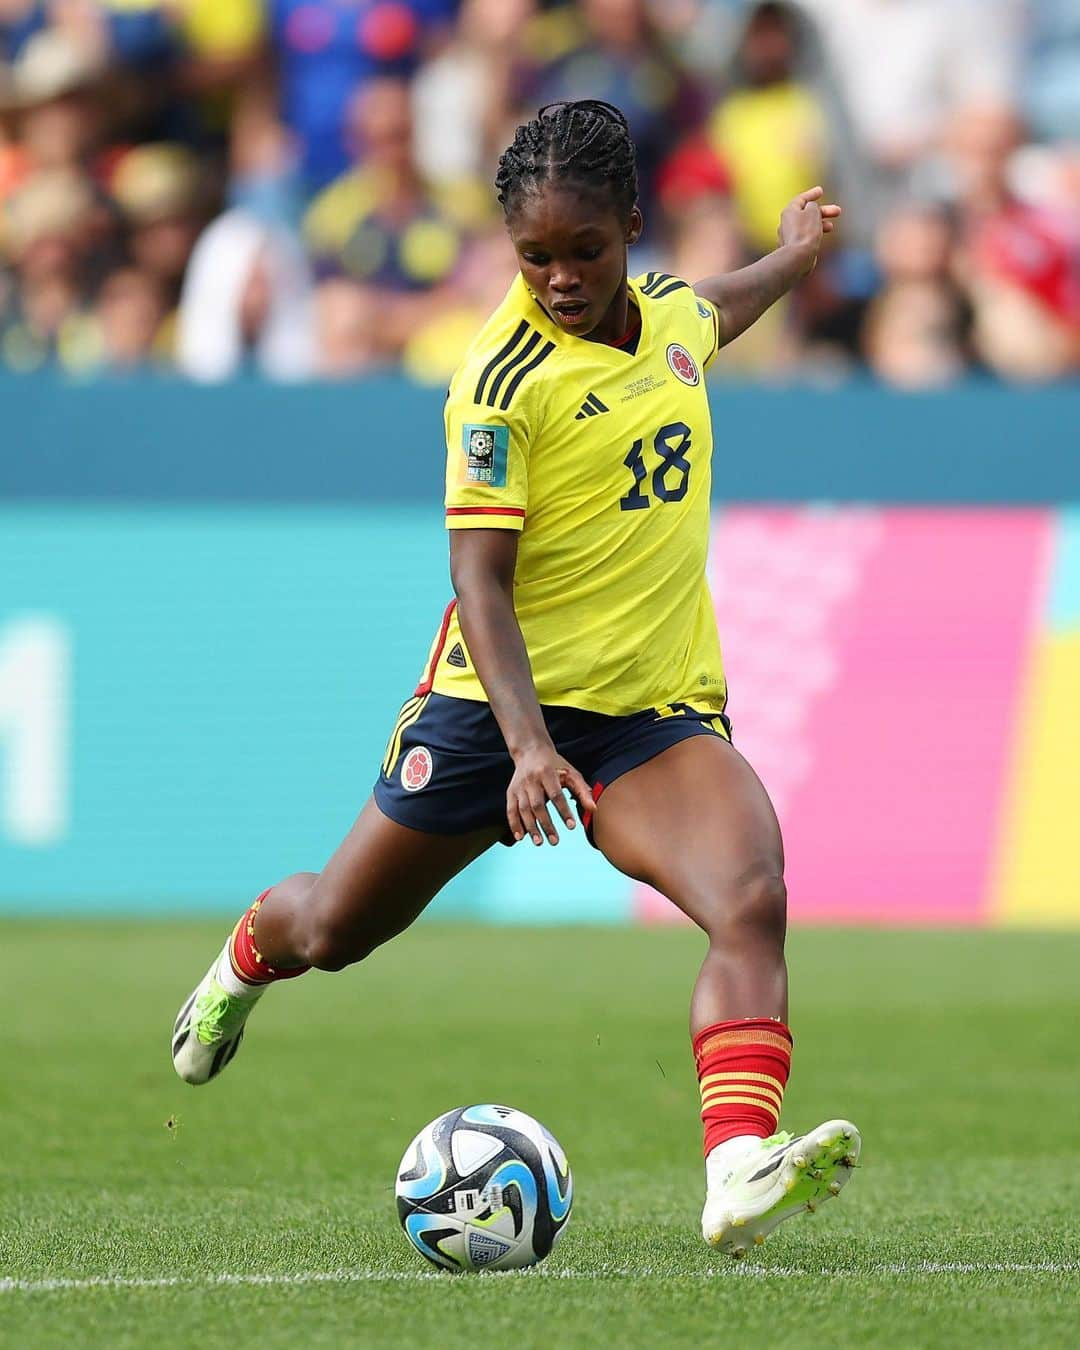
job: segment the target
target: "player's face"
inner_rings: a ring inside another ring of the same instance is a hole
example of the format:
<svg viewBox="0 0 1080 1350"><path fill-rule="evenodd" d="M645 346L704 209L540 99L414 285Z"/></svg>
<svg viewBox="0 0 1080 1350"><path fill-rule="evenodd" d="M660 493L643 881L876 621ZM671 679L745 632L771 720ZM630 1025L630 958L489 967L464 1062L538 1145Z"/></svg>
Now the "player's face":
<svg viewBox="0 0 1080 1350"><path fill-rule="evenodd" d="M601 341L618 340L626 328L627 246L639 238L642 221L637 207L624 221L604 195L555 186L546 186L521 198L507 222L524 280L554 322L567 332Z"/></svg>

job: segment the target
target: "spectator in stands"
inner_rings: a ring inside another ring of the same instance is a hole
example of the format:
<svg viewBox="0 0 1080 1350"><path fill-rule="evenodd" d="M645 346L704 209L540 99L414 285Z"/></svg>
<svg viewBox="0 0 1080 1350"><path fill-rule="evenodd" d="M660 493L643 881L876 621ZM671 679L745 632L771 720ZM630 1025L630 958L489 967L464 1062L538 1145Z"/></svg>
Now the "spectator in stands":
<svg viewBox="0 0 1080 1350"><path fill-rule="evenodd" d="M86 293L91 295L102 277L122 260L121 240L115 208L109 196L108 181L112 152L106 142L108 90L102 35L92 25L87 32L75 24L70 28L44 28L32 33L22 45L11 72L9 115L15 138L15 154L9 157L9 190L32 180L35 174L64 170L84 179L93 196L93 206L83 232L81 278Z"/></svg>
<svg viewBox="0 0 1080 1350"><path fill-rule="evenodd" d="M206 188L200 163L194 152L179 144L153 143L132 148L117 162L111 182L112 192L128 230L130 255L138 269L157 279L171 306L177 304L184 273L207 214Z"/></svg>
<svg viewBox="0 0 1080 1350"><path fill-rule="evenodd" d="M1009 173L1011 157L1022 142L1024 132L1013 104L994 101L969 103L954 111L943 124L935 156L927 159L927 171L937 174L943 196L952 203L958 215L962 232L1016 204Z"/></svg>
<svg viewBox="0 0 1080 1350"><path fill-rule="evenodd" d="M0 318L0 354L5 364L18 371L30 371L55 362L74 371L86 367L87 307L86 273L94 223L95 197L86 178L70 168L52 168L35 173L10 197L5 214L4 245L11 262L12 280Z"/></svg>
<svg viewBox="0 0 1080 1350"><path fill-rule="evenodd" d="M984 228L971 255L973 266L967 285L974 313L974 340L977 353L996 374L1013 381L1037 382L1061 379L1080 372L1080 290L1075 257L1047 219L1022 222L1005 219Z"/></svg>
<svg viewBox="0 0 1080 1350"><path fill-rule="evenodd" d="M333 380L352 378L380 364L381 355L376 336L378 325L377 302L369 291L344 277L324 279L317 287L315 297L316 349L316 372L321 378Z"/></svg>
<svg viewBox="0 0 1080 1350"><path fill-rule="evenodd" d="M943 122L956 107L975 98L1009 98L1015 85L1018 47L1013 0L801 0L808 12L818 21L863 151L878 171L878 206L884 210L887 200L910 189L912 172L934 145Z"/></svg>
<svg viewBox="0 0 1080 1350"><path fill-rule="evenodd" d="M230 205L239 206L266 221L298 229L303 214L305 199L295 138L277 116L276 101L263 85L247 88L235 105L230 129L228 198Z"/></svg>
<svg viewBox="0 0 1080 1350"><path fill-rule="evenodd" d="M481 214L492 214L490 182L499 153L511 138L522 113L522 103L535 83L538 60L529 52L538 0L462 0L461 13L452 43L418 71L412 87L416 124L415 147L418 169L427 181L478 198Z"/></svg>
<svg viewBox="0 0 1080 1350"><path fill-rule="evenodd" d="M103 111L98 91L103 72L103 55L62 31L45 29L30 35L13 64L7 83L7 110L20 151L20 164L16 176L25 176L37 169L70 168L95 172L103 131Z"/></svg>
<svg viewBox="0 0 1080 1350"><path fill-rule="evenodd" d="M171 356L167 321L170 307L166 291L159 279L152 273L124 267L107 277L99 291L94 309L95 335L98 347L96 362L101 369L114 373L132 372L159 363L165 363Z"/></svg>
<svg viewBox="0 0 1080 1350"><path fill-rule="evenodd" d="M411 76L421 58L446 31L456 9L456 0L307 0L270 0L268 7L271 40L279 71L282 119L297 138L303 178L311 190L321 188L347 169L352 157L349 139L348 112L356 91L378 75Z"/></svg>
<svg viewBox="0 0 1080 1350"><path fill-rule="evenodd" d="M273 380L296 381L316 373L315 322L310 271L297 241L284 228L267 224L239 209L232 209L209 225L196 244L184 283L178 321L177 360L180 371L200 381L216 382L253 370Z"/></svg>
<svg viewBox="0 0 1080 1350"><path fill-rule="evenodd" d="M350 117L357 156L356 166L334 182L315 199L305 219L305 237L321 276L346 275L377 300L378 327L377 338L383 360L395 359L418 325L441 303L462 253L466 232L451 213L455 205L453 192L436 195L420 178L414 158L410 90L407 81L384 77L364 84L354 99Z"/></svg>
<svg viewBox="0 0 1080 1350"><path fill-rule="evenodd" d="M731 74L731 88L715 107L707 123L711 145L730 175L736 215L742 234L757 256L775 248L777 210L807 186L827 181L832 160L832 130L826 101L798 71L817 63L811 35L800 11L791 4L768 0L750 6Z"/></svg>
<svg viewBox="0 0 1080 1350"><path fill-rule="evenodd" d="M1017 380L1053 380L1076 370L1080 346L1080 267L1074 218L1059 203L1025 200L1016 189L1015 156L1024 132L1015 112L1008 106L976 104L961 109L950 121L943 143L949 183L959 222L957 271L973 311L973 339L978 356L996 373Z"/></svg>
<svg viewBox="0 0 1080 1350"><path fill-rule="evenodd" d="M191 139L207 146L220 147L230 142L235 122L252 99L268 108L277 104L266 46L266 18L263 0L169 0L176 49L172 82L180 98L189 105L186 124L175 118L172 136Z"/></svg>
<svg viewBox="0 0 1080 1350"><path fill-rule="evenodd" d="M869 367L880 379L901 389L920 389L942 386L960 377L967 368L964 303L951 275L952 227L945 211L935 204L914 202L894 209L878 228L877 257L884 284L870 306L863 327L863 351Z"/></svg>

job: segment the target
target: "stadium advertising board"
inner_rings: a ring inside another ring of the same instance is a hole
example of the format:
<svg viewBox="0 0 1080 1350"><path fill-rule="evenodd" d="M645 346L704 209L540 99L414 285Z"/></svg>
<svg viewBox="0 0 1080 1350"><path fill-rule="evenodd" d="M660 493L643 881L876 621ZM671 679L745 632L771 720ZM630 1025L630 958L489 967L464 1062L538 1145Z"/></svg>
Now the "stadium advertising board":
<svg viewBox="0 0 1080 1350"><path fill-rule="evenodd" d="M320 865L369 791L399 704L412 690L449 590L438 507L400 503L363 506L25 504L0 511L0 907L11 912L229 910L277 875ZM1080 785L1080 513L1045 509L751 506L716 510L711 568L737 741L767 782L785 826L793 919L955 924L1080 922L1080 882L1053 841L1065 838ZM615 874L578 833L556 849L493 849L436 902L441 914L510 921L662 921L673 917L665 901Z"/></svg>

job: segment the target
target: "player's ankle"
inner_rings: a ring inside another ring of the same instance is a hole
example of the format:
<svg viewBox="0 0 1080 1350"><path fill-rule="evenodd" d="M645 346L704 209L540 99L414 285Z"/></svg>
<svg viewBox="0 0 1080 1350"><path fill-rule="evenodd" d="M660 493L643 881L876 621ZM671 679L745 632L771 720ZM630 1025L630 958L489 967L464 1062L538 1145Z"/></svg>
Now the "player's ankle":
<svg viewBox="0 0 1080 1350"><path fill-rule="evenodd" d="M232 934L229 939L219 958L215 973L215 978L218 984L231 997L253 1002L262 995L272 982L264 981L255 982L241 978L237 973L231 957Z"/></svg>

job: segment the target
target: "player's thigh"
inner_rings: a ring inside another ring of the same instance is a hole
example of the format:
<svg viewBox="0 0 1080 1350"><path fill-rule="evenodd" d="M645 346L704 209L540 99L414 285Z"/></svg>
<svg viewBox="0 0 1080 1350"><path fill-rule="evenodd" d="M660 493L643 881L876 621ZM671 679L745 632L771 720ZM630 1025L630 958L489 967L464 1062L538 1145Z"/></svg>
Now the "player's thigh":
<svg viewBox="0 0 1080 1350"><path fill-rule="evenodd" d="M401 931L415 919L447 882L500 838L503 828L490 827L453 835L434 834L404 826L386 816L371 797L344 840L315 881L306 905L312 924L323 929L328 942L341 949L341 955L354 959Z"/></svg>
<svg viewBox="0 0 1080 1350"><path fill-rule="evenodd" d="M775 812L764 787L747 761L724 738L702 735L683 740L616 779L600 796L592 832L598 847L619 870L658 889L707 931L734 916L739 905L783 902L783 841Z"/></svg>

